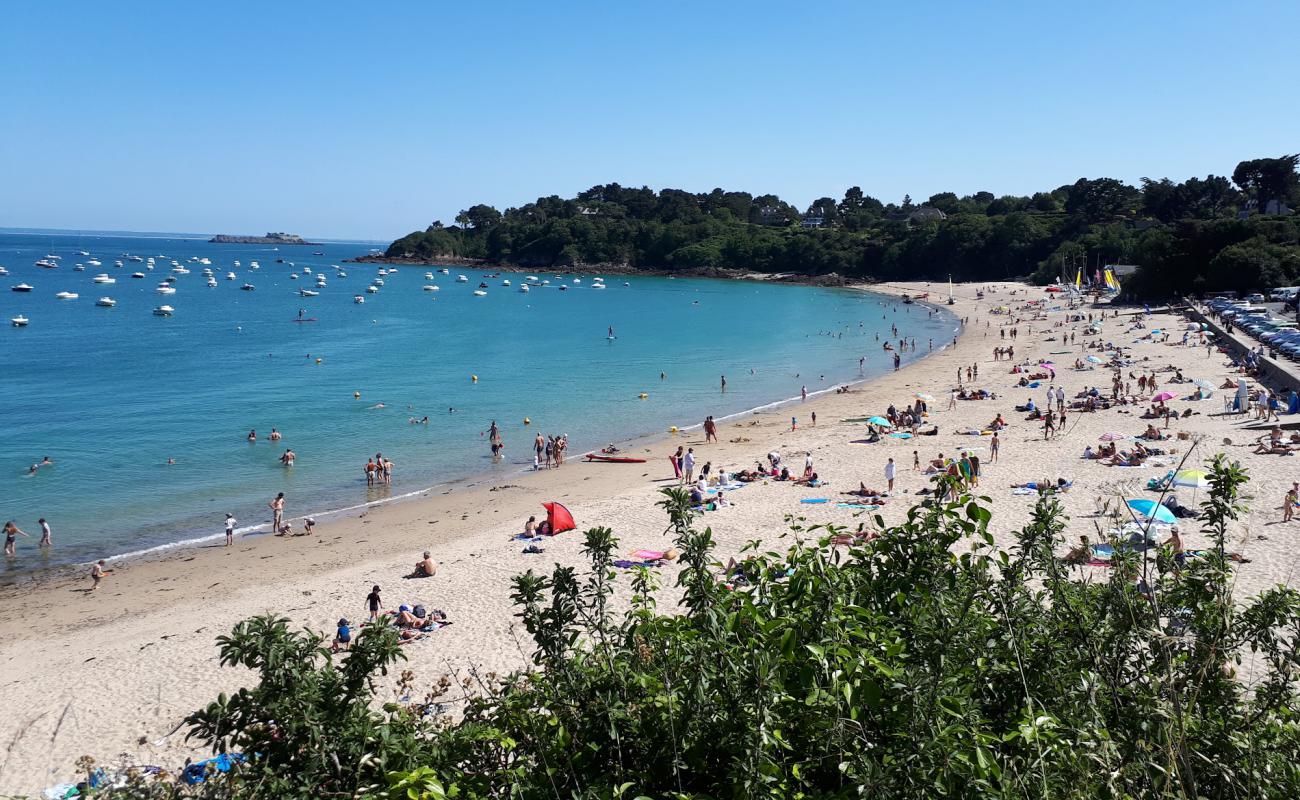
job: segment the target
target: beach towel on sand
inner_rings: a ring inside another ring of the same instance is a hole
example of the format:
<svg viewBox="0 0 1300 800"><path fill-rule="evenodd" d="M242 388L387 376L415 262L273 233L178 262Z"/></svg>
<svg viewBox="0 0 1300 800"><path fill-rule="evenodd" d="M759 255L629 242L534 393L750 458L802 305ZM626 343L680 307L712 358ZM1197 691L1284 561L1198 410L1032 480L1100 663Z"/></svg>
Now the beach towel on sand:
<svg viewBox="0 0 1300 800"><path fill-rule="evenodd" d="M799 501L803 504L824 504L829 502L829 498L804 498Z"/></svg>

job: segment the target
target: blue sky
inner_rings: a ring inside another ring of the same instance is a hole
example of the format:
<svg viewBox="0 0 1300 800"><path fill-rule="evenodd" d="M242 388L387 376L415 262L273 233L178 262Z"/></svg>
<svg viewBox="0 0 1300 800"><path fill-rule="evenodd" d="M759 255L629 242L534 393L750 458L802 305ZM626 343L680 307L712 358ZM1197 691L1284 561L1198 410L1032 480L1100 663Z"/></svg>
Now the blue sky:
<svg viewBox="0 0 1300 800"><path fill-rule="evenodd" d="M480 201L506 208L548 193L568 196L597 183L774 192L799 206L854 185L888 202L943 191L1025 193L1089 177L1139 178L1230 173L1240 159L1300 151L1300 116L1293 55L1300 3L919 3L611 2L149 3L9 3L0 29L0 226L249 233L271 229L334 237L393 238Z"/></svg>

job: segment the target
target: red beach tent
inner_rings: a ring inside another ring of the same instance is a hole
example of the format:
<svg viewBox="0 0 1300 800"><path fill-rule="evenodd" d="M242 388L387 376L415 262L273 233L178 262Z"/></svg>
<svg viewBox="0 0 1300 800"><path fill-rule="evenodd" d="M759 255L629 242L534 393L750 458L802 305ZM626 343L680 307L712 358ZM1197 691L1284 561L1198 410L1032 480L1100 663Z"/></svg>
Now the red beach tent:
<svg viewBox="0 0 1300 800"><path fill-rule="evenodd" d="M562 532L576 529L576 524L569 510L563 504L556 502L542 503L547 512L547 518L552 534L557 534Z"/></svg>

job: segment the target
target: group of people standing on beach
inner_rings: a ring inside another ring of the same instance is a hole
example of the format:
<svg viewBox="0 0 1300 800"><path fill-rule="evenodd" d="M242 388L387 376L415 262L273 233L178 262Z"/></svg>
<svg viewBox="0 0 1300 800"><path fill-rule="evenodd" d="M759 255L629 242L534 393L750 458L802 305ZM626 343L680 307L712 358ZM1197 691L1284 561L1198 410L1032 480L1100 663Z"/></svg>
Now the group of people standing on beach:
<svg viewBox="0 0 1300 800"><path fill-rule="evenodd" d="M546 436L539 432L533 442L534 456L533 470L538 470L544 468L558 467L563 465L568 444L567 434Z"/></svg>

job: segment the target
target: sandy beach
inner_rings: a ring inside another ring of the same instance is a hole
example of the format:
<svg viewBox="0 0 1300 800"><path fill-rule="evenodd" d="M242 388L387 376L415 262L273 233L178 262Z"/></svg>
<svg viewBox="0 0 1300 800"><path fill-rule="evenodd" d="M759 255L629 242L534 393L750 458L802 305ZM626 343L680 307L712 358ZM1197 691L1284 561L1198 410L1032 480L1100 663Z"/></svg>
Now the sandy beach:
<svg viewBox="0 0 1300 800"><path fill-rule="evenodd" d="M1219 386L1232 371L1223 353L1178 345L1186 325L1180 316L1155 315L1147 328L1170 328L1170 342L1138 341L1147 331L1129 331L1131 308L1106 319L1101 335L1085 335L1086 322L1066 322L1062 311L1037 319L1015 309L1044 292L1017 284L987 284L983 300L972 286L958 286L953 312L969 321L958 341L920 362L840 394L826 393L802 403L722 423L714 444L699 429L619 444L625 454L647 458L644 464L583 463L575 452L563 468L502 479L478 479L320 525L312 537L248 536L229 548L214 543L131 564L115 564L98 592L89 593L88 571L0 592L6 613L0 621L0 793L33 792L70 776L82 754L174 767L201 751L176 730L184 715L247 680L243 671L218 666L215 638L242 619L268 611L331 635L338 617L364 621L364 597L378 583L387 608L413 602L445 611L454 624L407 646L408 666L424 681L471 668L501 672L524 667L532 645L515 625L509 597L511 575L581 562L579 533L569 532L542 542L545 553L528 555L513 538L530 515L543 516L542 502L560 500L573 512L580 530L601 524L613 528L625 551L667 546L665 516L655 505L660 488L675 483L667 457L680 445L695 448L698 464L736 471L777 450L794 471L809 453L827 487L811 488L776 482L754 483L729 495L733 506L705 514L700 524L712 527L723 562L757 537L776 550L790 534L782 518L857 526L859 512L835 504L860 483L883 490L887 458L897 463L897 491L880 513L887 523L901 520L931 480L912 466L914 449L923 461L975 447L983 463L980 493L992 498L992 530L1005 547L1028 518L1036 496L1012 493L1011 484L1066 477L1074 487L1059 497L1072 521L1069 535L1093 534L1098 497L1158 497L1144 489L1147 480L1174 468L1193 445L1192 468L1221 450L1248 466L1255 501L1231 548L1251 560L1240 568L1238 591L1245 596L1277 583L1293 583L1300 550L1278 510L1287 487L1300 476L1291 458L1253 453L1260 423L1247 416L1222 417L1224 390L1202 401L1170 401L1172 407L1197 413L1169 423L1170 440L1155 443L1169 454L1141 468L1112 467L1079 457L1106 432L1139 435L1147 425L1140 405L1069 415L1062 433L1045 441L1042 425L1013 410L1031 397L1042 406L1048 383L1064 386L1068 400L1091 385L1108 395L1112 372L1104 367L1077 371L1069 366L1092 353L1085 344L1108 341L1130 348L1134 364L1123 372L1158 374L1162 388L1185 398L1195 386L1169 383L1168 365ZM918 392L933 395L928 422L939 425L940 435L859 445L866 426L842 421L906 406ZM1025 360L1053 359L1058 376L1036 389L1019 388L1011 366ZM958 429L985 427L1000 412L1008 423L996 463L989 458L989 437L961 435ZM427 548L441 567L432 580L402 579ZM964 386L992 391L998 399L948 401L960 369ZM938 284L871 286L877 291L943 294ZM1194 519L1182 525L1188 548L1207 545ZM1014 361L993 361L993 349L1013 344ZM670 608L676 591L661 590L661 608ZM1012 315L989 315L990 308L1011 305ZM1003 341L999 331L1015 326L1019 336ZM963 370L976 364L979 377L966 382ZM830 498L829 504L801 504L805 499ZM1192 504L1191 490L1180 490L1181 501ZM1102 313L1085 304L1078 314Z"/></svg>

